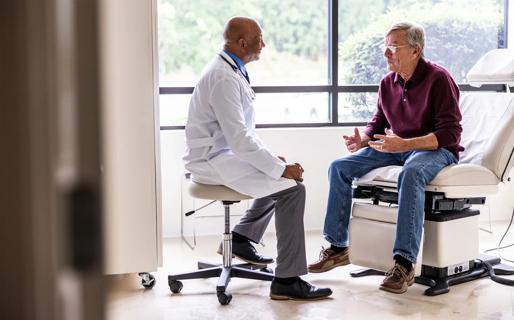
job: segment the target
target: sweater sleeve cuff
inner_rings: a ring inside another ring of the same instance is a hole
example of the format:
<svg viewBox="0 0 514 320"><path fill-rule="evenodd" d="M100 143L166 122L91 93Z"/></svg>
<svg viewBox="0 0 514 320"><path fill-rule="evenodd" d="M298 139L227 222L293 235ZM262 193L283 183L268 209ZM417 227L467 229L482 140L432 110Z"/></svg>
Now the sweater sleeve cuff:
<svg viewBox="0 0 514 320"><path fill-rule="evenodd" d="M367 127L363 130L363 134L367 135L370 139L373 139L373 136L372 129L368 127Z"/></svg>
<svg viewBox="0 0 514 320"><path fill-rule="evenodd" d="M440 131L435 131L434 134L436 136L438 144L438 148L444 148L449 146L453 144L451 140L452 140L450 135L446 132L441 131L439 130Z"/></svg>

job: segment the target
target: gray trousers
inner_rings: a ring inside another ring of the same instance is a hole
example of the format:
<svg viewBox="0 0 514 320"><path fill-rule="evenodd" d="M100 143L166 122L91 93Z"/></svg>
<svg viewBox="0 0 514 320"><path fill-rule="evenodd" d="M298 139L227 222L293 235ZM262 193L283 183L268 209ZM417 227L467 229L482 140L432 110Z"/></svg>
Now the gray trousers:
<svg viewBox="0 0 514 320"><path fill-rule="evenodd" d="M237 233L242 235L257 243L260 242L274 212L275 212L275 222L277 241L277 253L275 273L275 277L292 277L307 274L304 226L303 221L305 205L305 186L298 181L296 186L259 199L255 199L251 207L245 213L233 230Z"/></svg>

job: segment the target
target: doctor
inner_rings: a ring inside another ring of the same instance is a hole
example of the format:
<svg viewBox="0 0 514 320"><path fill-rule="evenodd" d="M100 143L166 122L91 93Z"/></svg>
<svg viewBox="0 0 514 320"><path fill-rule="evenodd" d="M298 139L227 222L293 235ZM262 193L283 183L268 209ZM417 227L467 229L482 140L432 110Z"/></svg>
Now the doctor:
<svg viewBox="0 0 514 320"><path fill-rule="evenodd" d="M186 168L192 173L192 179L199 183L227 186L241 193L251 196L256 199L233 230L232 248L235 256L245 261L256 264L269 264L273 259L259 255L251 243L259 243L275 211L275 217L278 253L274 279L271 284L270 297L278 300L295 299L317 299L329 296L333 292L328 288L317 288L298 277L307 273L303 220L305 201L305 188L301 182L303 169L299 163L287 164L284 158L271 153L257 135L255 129L253 101L255 97L245 65L252 61L258 60L261 50L265 47L260 26L255 20L244 17L234 17L227 22L224 32L224 48L205 69L193 93L189 108L188 120L185 129L187 149L184 159Z"/></svg>

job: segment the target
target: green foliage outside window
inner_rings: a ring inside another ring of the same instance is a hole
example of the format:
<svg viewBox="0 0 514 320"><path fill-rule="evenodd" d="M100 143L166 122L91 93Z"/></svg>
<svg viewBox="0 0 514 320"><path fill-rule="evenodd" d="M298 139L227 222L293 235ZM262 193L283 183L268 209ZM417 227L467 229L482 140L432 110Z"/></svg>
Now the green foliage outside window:
<svg viewBox="0 0 514 320"><path fill-rule="evenodd" d="M264 31L264 39L267 45L258 63L248 65L253 83L257 85L311 85L328 84L328 33L329 25L327 0L255 0L233 1L191 0L159 0L158 11L159 25L158 34L161 86L193 86L202 69L222 47L222 33L226 20L236 15L255 17L260 23ZM416 22L424 26L427 39L425 51L426 58L442 65L450 71L458 83L466 83L465 74L480 56L499 45L499 34L503 34L504 20L504 0L394 0L339 0L339 85L357 84L377 84L386 73L386 65L380 46L384 41L384 34L393 23L406 20ZM345 117L354 121L366 121L370 119L376 102L376 94L364 93L352 93L340 98L340 107L344 108ZM327 108L320 105L315 108Z"/></svg>
<svg viewBox="0 0 514 320"><path fill-rule="evenodd" d="M257 0L233 1L190 0L159 0L159 40L160 70L161 76L165 75L178 77L183 76L198 75L206 64L221 50L223 41L222 34L225 22L232 16L247 16L255 18L259 21L264 32L264 39L267 46L261 58L261 66L266 63L276 65L281 65L280 72L284 73L284 67L290 67L291 72L300 63L310 65L314 64L314 68L326 70L325 62L321 67L316 64L322 58L326 60L327 34L328 29L326 0ZM270 79L277 76L270 74Z"/></svg>

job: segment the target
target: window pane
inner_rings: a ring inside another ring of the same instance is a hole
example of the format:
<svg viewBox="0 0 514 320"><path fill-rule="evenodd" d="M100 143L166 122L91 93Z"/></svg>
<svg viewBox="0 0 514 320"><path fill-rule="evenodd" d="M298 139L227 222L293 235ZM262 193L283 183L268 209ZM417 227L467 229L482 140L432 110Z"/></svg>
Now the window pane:
<svg viewBox="0 0 514 320"><path fill-rule="evenodd" d="M260 124L279 123L320 123L329 122L328 93L275 93L273 94L261 93L256 95L254 105L256 112L256 123ZM160 94L160 126L182 126L186 124L189 104L191 98L191 94Z"/></svg>
<svg viewBox="0 0 514 320"><path fill-rule="evenodd" d="M161 94L159 97L160 126L181 126L186 124L187 117L190 99L191 99L191 94Z"/></svg>
<svg viewBox="0 0 514 320"><path fill-rule="evenodd" d="M279 123L320 123L329 122L329 116L328 93L275 93L271 94L261 93L256 96L254 103L256 110L256 123L260 124Z"/></svg>
<svg viewBox="0 0 514 320"><path fill-rule="evenodd" d="M248 64L248 69L253 85L316 85L328 83L327 49L328 45L328 0L250 0L244 1L230 0L222 1L200 0L158 0L158 24L160 71L160 86L194 86L203 68L222 48L223 41L222 34L225 22L231 17L237 15L249 16L257 19L263 28L263 35L266 46L262 52L260 60Z"/></svg>
<svg viewBox="0 0 514 320"><path fill-rule="evenodd" d="M505 46L504 0L478 0L474 1L464 0L401 0L397 1L357 0L339 0L339 84L378 84L383 75L387 72L386 65L380 46L383 42L385 33L393 23L404 21L414 21L425 27L426 35L425 57L447 68L458 83L466 83L465 75L476 61L486 52L492 49Z"/></svg>
<svg viewBox="0 0 514 320"><path fill-rule="evenodd" d="M378 95L377 93L363 93L340 93L338 100L338 120L340 123L351 122L368 122L371 118L375 110L377 101Z"/></svg>

